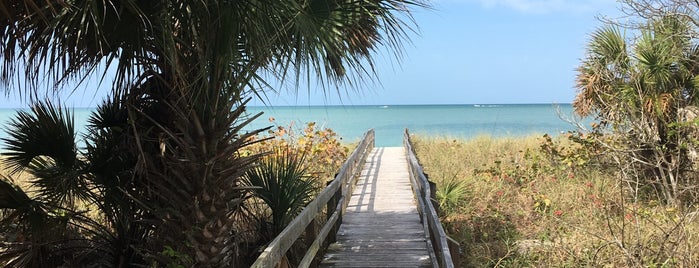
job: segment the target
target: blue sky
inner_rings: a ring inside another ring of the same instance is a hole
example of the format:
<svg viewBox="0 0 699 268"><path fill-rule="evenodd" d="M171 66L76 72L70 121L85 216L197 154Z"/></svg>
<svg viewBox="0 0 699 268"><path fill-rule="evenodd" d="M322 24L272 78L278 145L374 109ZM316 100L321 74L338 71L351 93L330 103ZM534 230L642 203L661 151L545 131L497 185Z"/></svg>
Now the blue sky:
<svg viewBox="0 0 699 268"><path fill-rule="evenodd" d="M576 92L574 86L575 69L584 55L585 47L591 33L602 24L596 17L600 15L619 16L618 4L612 0L432 0L433 10L417 10L414 14L420 33L411 35L412 42L405 44L405 54L400 63L395 63L387 52L376 55L379 80L355 91L338 95L332 88L327 94L314 85L300 87L298 95L293 88L282 89L280 94L269 94L268 105L337 105L458 104L499 103L568 103L572 101ZM102 90L98 92L79 90L62 101L68 105L78 107L95 107L109 90ZM0 108L24 106L16 97L0 98ZM256 100L255 105L263 104Z"/></svg>
<svg viewBox="0 0 699 268"><path fill-rule="evenodd" d="M380 83L363 88L359 93L324 95L313 88L309 95L303 87L300 94L284 94L269 97L272 105L304 105L343 104L347 105L422 104L530 103L568 103L572 101L576 92L574 85L575 70L584 54L589 35L603 23L597 19L598 15L619 17L618 4L613 0L433 0L433 10L419 10L413 14L419 26L419 35L412 35L412 44L405 45L405 56L399 66L389 63L390 55L384 54L378 57Z"/></svg>

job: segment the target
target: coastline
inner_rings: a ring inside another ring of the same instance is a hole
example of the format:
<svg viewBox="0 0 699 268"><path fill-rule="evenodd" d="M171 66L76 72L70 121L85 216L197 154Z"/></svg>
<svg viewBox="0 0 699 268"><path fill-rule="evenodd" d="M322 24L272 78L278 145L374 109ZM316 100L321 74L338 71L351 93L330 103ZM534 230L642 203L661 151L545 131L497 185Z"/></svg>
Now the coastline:
<svg viewBox="0 0 699 268"><path fill-rule="evenodd" d="M496 137L517 137L548 134L555 135L559 133L574 129L574 127L561 119L558 110L566 117L572 112L572 106L568 104L427 104L423 105L392 105L278 106L269 107L261 106L252 106L247 109L249 114L264 112L262 116L243 129L247 131L273 126L291 127L297 130L309 122L315 122L319 128L330 128L340 136L343 144L350 144L359 140L366 131L373 128L376 132L377 146L401 146L404 128L408 128L412 134L427 136L444 136L459 139L486 135ZM87 120L93 108L72 108L76 130L84 131ZM18 109L0 108L0 122L3 126L0 130L0 138L6 137L6 124Z"/></svg>

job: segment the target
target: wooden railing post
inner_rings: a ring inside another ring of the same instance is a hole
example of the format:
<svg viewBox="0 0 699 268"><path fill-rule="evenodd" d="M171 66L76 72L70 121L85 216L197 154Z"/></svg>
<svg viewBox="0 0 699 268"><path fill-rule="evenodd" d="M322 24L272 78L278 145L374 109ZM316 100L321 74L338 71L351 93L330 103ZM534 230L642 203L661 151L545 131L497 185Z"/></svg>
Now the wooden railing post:
<svg viewBox="0 0 699 268"><path fill-rule="evenodd" d="M334 224L323 246L323 247L327 247L327 245L336 241L336 235L339 225L342 221L342 215L337 210L337 206L342 195L341 190L335 192L331 199L328 202L326 206L326 220L330 220L332 216L335 212L338 212L338 216L337 223ZM334 175L337 179L338 174Z"/></svg>
<svg viewBox="0 0 699 268"><path fill-rule="evenodd" d="M435 182L429 180L429 178L427 174L424 174L427 179L428 184L429 182L430 192L430 202L431 200L433 206L438 214L441 214L441 209L438 201L436 195L437 191L438 191L436 183L433 183Z"/></svg>
<svg viewBox="0 0 699 268"><path fill-rule="evenodd" d="M407 128L404 134L404 145L406 152L411 178L418 205L418 209L425 231L429 236L428 244L432 246L430 254L433 258L433 265L436 267L451 268L455 267L454 262L454 257L450 248L449 239L444 230L439 219L436 209L435 201L436 187L433 183L429 181L417 159L412 147L408 130Z"/></svg>

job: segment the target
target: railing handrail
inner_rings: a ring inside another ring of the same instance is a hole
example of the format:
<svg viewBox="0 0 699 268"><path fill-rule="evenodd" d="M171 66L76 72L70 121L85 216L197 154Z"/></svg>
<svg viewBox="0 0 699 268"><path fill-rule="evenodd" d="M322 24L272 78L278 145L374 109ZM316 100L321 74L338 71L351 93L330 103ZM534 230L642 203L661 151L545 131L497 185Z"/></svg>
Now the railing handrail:
<svg viewBox="0 0 699 268"><path fill-rule="evenodd" d="M404 145L408 161L411 179L415 196L418 202L418 208L423 225L429 234L429 243L433 252L430 252L431 256L436 256L437 261L433 259L433 265L444 268L453 268L454 264L448 242L448 237L440 221L436 210L431 201L431 187L416 156L412 146L408 129L406 128L404 134Z"/></svg>
<svg viewBox="0 0 699 268"><path fill-rule="evenodd" d="M251 267L273 267L281 261L291 247L305 232L309 225L314 224L317 216L327 206L327 220L317 235L313 233L313 241L298 267L309 267L328 236L334 238L346 208L358 174L365 161L369 152L374 148L375 138L374 130L370 129L365 134L357 147L342 166L332 182L313 200L301 212L274 240L269 243Z"/></svg>

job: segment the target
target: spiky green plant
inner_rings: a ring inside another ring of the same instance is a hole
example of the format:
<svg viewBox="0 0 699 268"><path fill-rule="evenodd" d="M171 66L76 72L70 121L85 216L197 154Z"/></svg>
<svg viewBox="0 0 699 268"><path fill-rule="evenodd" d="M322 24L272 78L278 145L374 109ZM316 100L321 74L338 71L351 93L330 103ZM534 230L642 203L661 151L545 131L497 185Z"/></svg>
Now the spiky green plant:
<svg viewBox="0 0 699 268"><path fill-rule="evenodd" d="M450 179L452 180L446 180L438 184L436 195L437 200L439 204L440 209L444 215L449 215L464 204L466 196L469 191L468 186L465 180Z"/></svg>
<svg viewBox="0 0 699 268"><path fill-rule="evenodd" d="M255 197L259 198L271 212L268 231L268 239L274 237L282 231L302 210L318 190L315 184L314 179L309 176L305 159L305 154L299 154L293 147L287 146L275 148L273 153L264 157L252 168L246 172L244 181L246 185L251 186Z"/></svg>

